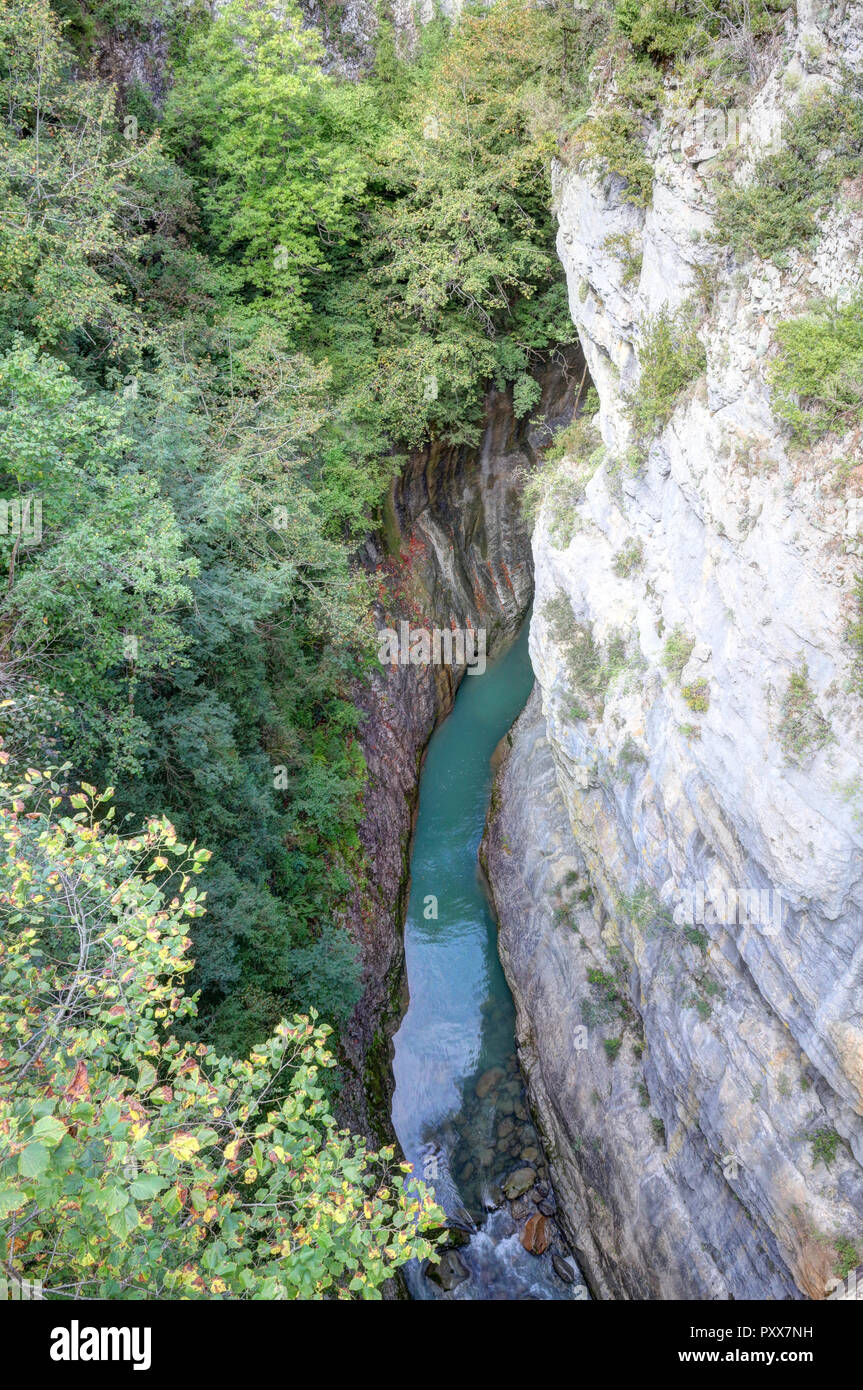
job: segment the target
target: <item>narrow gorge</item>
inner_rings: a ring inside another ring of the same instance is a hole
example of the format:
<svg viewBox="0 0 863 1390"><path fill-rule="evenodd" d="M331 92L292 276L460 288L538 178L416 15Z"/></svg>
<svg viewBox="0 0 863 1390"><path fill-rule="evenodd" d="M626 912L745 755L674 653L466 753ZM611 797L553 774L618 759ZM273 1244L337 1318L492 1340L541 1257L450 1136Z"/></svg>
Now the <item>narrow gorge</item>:
<svg viewBox="0 0 863 1390"><path fill-rule="evenodd" d="M648 141L652 203L634 206L624 179L559 162L554 173L559 255L567 276L571 313L598 398L598 414L581 417L563 459L541 470L541 498L530 550L518 530L520 459L498 449L491 480L503 503L481 507L484 535L475 537L476 491L453 493L451 468L417 459L394 495L393 515L420 560L421 612L434 621L488 623L495 640L510 639L536 587L529 642L537 688L503 746L482 853L498 917L500 954L517 1010L518 1053L568 1242L594 1297L606 1299L821 1299L843 1288L836 1269L859 1258L863 1199L863 1135L861 709L846 630L861 545L835 453L859 460L857 433L802 455L773 409L774 326L829 294L846 303L860 290L863 220L849 197L829 209L812 249L790 251L784 264L738 255L733 269L712 235L717 207L709 177L722 147L715 132L682 118L671 91ZM771 50L752 105L738 116L752 134L737 174L745 182L799 93L839 91L847 65L863 60L863 13L858 5L816 10L801 3ZM378 696L368 755L383 785L385 760L405 773L387 816L388 902L398 882L405 906L404 855L420 752L430 729L450 708L453 683L406 670ZM693 312L703 359L645 446L630 409L657 322ZM398 956L392 914L381 934ZM791 707L802 678L809 710ZM424 713L405 739L405 710ZM450 506L467 524L440 522Z"/></svg>

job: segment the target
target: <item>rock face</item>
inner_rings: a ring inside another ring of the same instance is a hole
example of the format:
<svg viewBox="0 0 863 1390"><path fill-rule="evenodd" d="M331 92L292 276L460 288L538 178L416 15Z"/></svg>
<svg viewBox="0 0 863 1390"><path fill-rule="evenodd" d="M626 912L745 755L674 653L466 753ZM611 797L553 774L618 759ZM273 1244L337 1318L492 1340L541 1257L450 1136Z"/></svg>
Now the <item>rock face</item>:
<svg viewBox="0 0 863 1390"><path fill-rule="evenodd" d="M170 63L169 59L170 37L163 24L153 21L142 34L122 33L108 30L97 35L95 46L95 65L101 79L115 84L123 95L137 85L148 91L157 110L162 111L170 80Z"/></svg>
<svg viewBox="0 0 863 1390"><path fill-rule="evenodd" d="M544 418L546 428L569 420L584 361L576 349L555 354L539 371L542 394L532 417L516 420L508 392L491 392L487 402L487 426L479 448L433 446L412 456L392 487L384 538L369 541L363 562L380 578L379 628L390 627L404 617L415 627L451 626L486 630L488 655L517 632L529 608L534 586L529 531L521 516L519 497L524 473L534 465L538 438L531 420ZM464 667L433 665L385 665L353 693L366 716L359 733L368 771L364 818L359 832L368 874L351 901L346 921L361 950L364 970L364 994L342 1038L349 1069L341 1106L344 1121L375 1138L389 1137L390 1039L402 1011L402 931L408 881L408 855L423 752L437 722L449 713Z"/></svg>
<svg viewBox="0 0 863 1390"><path fill-rule="evenodd" d="M733 1199L721 1171L695 1125L677 1125L668 1142L659 1130L661 1114L651 1052L637 1055L643 1037L635 1018L624 1025L615 1002L604 1008L607 986L590 983L590 973L612 976L603 935L609 921L593 908L584 859L575 842L536 688L511 736L512 744L496 782L498 813L491 818L483 847L500 923L500 954L516 1000L519 1055L546 1148L558 1203L557 1216L594 1296L605 1299L672 1299L750 1297L790 1298L796 1295L773 1239L759 1229L744 1204ZM603 1047L603 1036L627 1038L613 1063ZM670 1018L665 1022L674 1040L679 1026ZM562 902L571 903L564 920L559 914ZM647 1106L641 1088L652 1082Z"/></svg>
<svg viewBox="0 0 863 1390"><path fill-rule="evenodd" d="M656 132L653 206L645 211L623 202L620 180L557 168L558 248L569 281L571 310L599 396L603 454L569 460L546 498L533 537L537 592L530 645L539 691L514 732L485 849L501 923L501 952L517 1004L521 1058L549 1149L562 1219L593 1291L608 1298L823 1298L832 1284L839 1241L863 1250L863 711L846 634L862 546L853 526L854 488L838 482L836 460L860 464L860 442L852 436L802 454L792 450L772 411L768 379L775 325L824 293L848 298L860 288L863 219L851 201L836 199L812 253L790 251L783 269L757 261L734 267L706 238L714 216L704 150L697 142L674 148ZM686 300L711 260L719 290L698 331L708 363L633 472L627 398L639 383L646 316ZM820 11L801 3L754 103L766 129L794 92L837 81L840 61L863 63L863 6L847 4ZM641 247L641 275L626 277L609 240L623 233Z"/></svg>
<svg viewBox="0 0 863 1390"><path fill-rule="evenodd" d="M420 29L437 15L452 16L462 10L461 0L392 0L386 11L374 0L348 0L335 6L326 0L300 0L300 7L308 25L318 29L322 37L326 54L325 68L352 78L363 75L373 64L375 40L383 14L391 22L395 39L403 55L414 53Z"/></svg>

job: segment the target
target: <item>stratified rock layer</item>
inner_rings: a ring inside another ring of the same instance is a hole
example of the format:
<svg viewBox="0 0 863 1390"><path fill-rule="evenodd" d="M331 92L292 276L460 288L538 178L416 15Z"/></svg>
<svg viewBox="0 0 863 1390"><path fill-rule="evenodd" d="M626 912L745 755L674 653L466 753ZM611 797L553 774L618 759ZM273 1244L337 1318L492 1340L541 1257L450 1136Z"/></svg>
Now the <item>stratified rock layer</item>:
<svg viewBox="0 0 863 1390"><path fill-rule="evenodd" d="M861 547L851 522L856 500L836 460L860 461L854 436L794 453L772 411L768 379L776 325L825 292L846 299L860 289L863 220L853 200L837 197L812 253L791 250L783 268L755 261L736 267L711 244L712 187L698 142L673 146L656 132L653 205L646 211L623 202L620 179L597 182L590 170L557 169L558 247L569 281L571 310L601 402L602 461L569 460L548 497L533 536L537 588L530 649L541 693L517 729L486 854L501 920L501 951L517 1003L523 1063L550 1146L555 1185L578 1258L596 1291L608 1297L824 1297L840 1263L836 1247L863 1249L863 711L847 631ZM711 262L719 287L699 330L708 364L634 469L627 398L638 386L647 315L685 300ZM785 46L754 100L764 127L802 91L839 81L840 60L861 64L863 7L851 4L789 14ZM792 677L806 670L808 738L790 739L787 716ZM615 239L622 231L642 253L640 276L626 278ZM762 894L749 921L727 893L754 889Z"/></svg>

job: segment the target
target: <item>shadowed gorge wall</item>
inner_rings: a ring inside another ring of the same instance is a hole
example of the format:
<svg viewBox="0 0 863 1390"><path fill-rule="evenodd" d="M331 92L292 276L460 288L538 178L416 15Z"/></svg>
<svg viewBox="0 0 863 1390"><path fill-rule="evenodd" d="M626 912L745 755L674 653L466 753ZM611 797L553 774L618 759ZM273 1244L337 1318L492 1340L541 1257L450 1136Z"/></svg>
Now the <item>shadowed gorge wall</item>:
<svg viewBox="0 0 863 1390"><path fill-rule="evenodd" d="M533 569L528 528L521 515L520 498L525 474L535 463L537 449L548 440L548 431L570 419L584 366L578 349L566 349L539 370L543 395L531 417L516 420L509 393L493 391L488 398L488 422L480 448L432 446L413 455L391 488L387 534L368 543L363 563L381 575L382 597L378 612L382 628L404 615L416 626L485 627L489 652L517 632L533 595ZM366 715L360 733L369 775L360 835L366 854L369 874L365 891L353 898L350 929L363 950L365 992L346 1033L346 1050L353 1072L346 1091L346 1104L359 1123L388 1126L389 1038L400 1011L401 931L407 882L409 841L423 751L436 723L449 712L463 668L411 666L383 667L355 695Z"/></svg>

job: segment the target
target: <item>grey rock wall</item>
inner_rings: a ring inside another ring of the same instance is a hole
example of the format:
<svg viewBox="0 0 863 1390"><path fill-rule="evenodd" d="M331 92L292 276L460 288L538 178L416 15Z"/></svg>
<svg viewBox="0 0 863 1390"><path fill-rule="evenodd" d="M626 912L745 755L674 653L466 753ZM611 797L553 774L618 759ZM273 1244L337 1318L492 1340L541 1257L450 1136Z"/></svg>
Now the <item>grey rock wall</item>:
<svg viewBox="0 0 863 1390"><path fill-rule="evenodd" d="M599 180L589 167L556 170L559 246L570 289L571 310L599 396L602 452L566 460L549 491L533 536L537 596L530 640L544 725L535 735L543 775L530 795L557 797L553 846L587 872L593 903L577 908L584 948L532 916L533 927L507 920L510 878L500 893L504 959L525 1027L525 1065L557 1152L555 1170L586 1273L615 1297L823 1297L837 1262L836 1241L863 1246L863 713L846 634L862 548L853 524L858 488L839 481L862 457L854 434L803 453L793 450L772 411L768 379L776 325L822 293L847 299L861 287L863 219L851 199L836 198L813 254L791 251L783 268L755 261L739 266L712 247L713 189L697 142L675 146L654 132L654 204L645 212L623 202L620 179ZM709 263L716 263L717 301L699 329L708 369L682 398L638 471L630 471L627 396L638 386L647 315L682 302ZM863 6L798 7L753 101L765 127L815 84L836 82L841 62L860 62ZM501 793L521 876L549 872L545 808L508 806L506 780ZM571 1039L597 1001L586 972L592 968L625 981L626 1009L590 1035L586 1057ZM794 750L782 728L792 675L808 670L808 719L821 736ZM624 231L642 253L641 274L626 284L615 235ZM588 708L578 687L590 646L605 670ZM675 630L684 640L684 669L668 669L667 644ZM537 975L540 955L517 941L527 931L540 932L548 962ZM763 894L749 914L726 895L751 889ZM665 1140L649 1146L648 1115L662 1122ZM618 1061L608 1064L604 1042L622 1038ZM526 764L509 794L524 796ZM566 985L543 975L560 969Z"/></svg>

